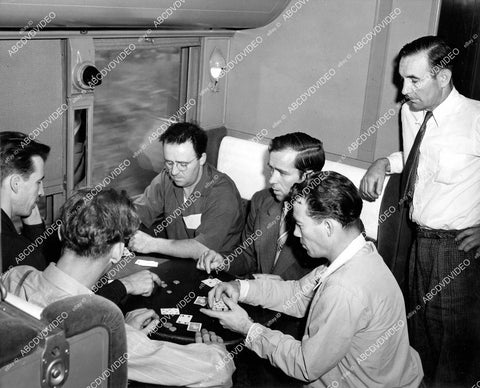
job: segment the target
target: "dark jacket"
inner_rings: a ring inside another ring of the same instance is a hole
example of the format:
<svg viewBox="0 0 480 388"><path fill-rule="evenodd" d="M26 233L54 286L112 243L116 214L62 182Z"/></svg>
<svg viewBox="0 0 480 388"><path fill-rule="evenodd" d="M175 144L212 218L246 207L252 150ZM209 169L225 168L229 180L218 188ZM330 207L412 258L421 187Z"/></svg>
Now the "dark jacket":
<svg viewBox="0 0 480 388"><path fill-rule="evenodd" d="M319 260L310 258L300 243L299 239L293 235L293 226L291 220L288 224L290 232L286 242L275 265L276 244L279 233L280 220L282 209L282 204L276 200L269 189L265 189L253 194L250 210L240 243L242 252L235 257L235 252L222 252L229 260L234 256L228 272L235 275L246 275L254 273L277 274L285 280L298 280L320 264ZM252 245L245 244L249 236L254 236L256 232L257 237ZM241 250L237 248L237 252Z"/></svg>
<svg viewBox="0 0 480 388"><path fill-rule="evenodd" d="M21 234L18 234L13 223L6 213L2 209L1 214L1 242L2 272L6 272L11 267L19 265L26 265L31 266L41 271L45 269L48 261L57 261L60 255L60 243L57 237L57 228L47 231L44 224L32 225L23 225ZM106 298L117 304L126 296L126 290L124 285L120 281L116 280L98 289L97 294Z"/></svg>

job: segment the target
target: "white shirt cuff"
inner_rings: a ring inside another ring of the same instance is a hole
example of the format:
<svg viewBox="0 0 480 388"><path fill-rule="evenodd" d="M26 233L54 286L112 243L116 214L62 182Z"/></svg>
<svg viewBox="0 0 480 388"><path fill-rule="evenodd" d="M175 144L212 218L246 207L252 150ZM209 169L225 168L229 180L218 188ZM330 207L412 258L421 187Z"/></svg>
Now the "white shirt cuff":
<svg viewBox="0 0 480 388"><path fill-rule="evenodd" d="M245 300L249 290L250 285L249 284L248 280L241 280L237 279L240 285L239 300L241 302L243 302Z"/></svg>
<svg viewBox="0 0 480 388"><path fill-rule="evenodd" d="M400 173L403 171L403 152L395 152L388 156L387 159L389 160L390 166L390 170L389 174Z"/></svg>

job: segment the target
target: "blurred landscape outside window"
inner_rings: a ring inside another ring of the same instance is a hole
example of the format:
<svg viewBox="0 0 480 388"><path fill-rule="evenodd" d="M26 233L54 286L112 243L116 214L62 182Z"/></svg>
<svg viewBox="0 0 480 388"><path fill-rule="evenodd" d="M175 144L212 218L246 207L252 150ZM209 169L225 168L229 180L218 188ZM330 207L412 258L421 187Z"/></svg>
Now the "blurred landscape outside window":
<svg viewBox="0 0 480 388"><path fill-rule="evenodd" d="M138 47L105 76L100 86L95 89L93 121L92 174L92 186L99 183L124 161L128 159L130 163L121 174L111 181L109 187L125 189L129 195L140 194L163 167L163 157L161 143L157 140L150 142L149 137L170 117L176 113L179 108L181 61L181 49L176 47L154 47L148 48ZM108 64L122 51L122 45L115 49L96 48L95 64L98 69L108 68ZM146 144L147 148L137 155L142 144Z"/></svg>

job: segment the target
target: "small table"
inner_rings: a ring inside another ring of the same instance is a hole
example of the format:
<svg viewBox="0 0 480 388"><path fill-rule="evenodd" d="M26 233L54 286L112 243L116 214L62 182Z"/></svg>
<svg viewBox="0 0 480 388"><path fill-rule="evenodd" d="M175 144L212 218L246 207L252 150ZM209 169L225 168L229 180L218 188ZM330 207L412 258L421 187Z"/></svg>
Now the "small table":
<svg viewBox="0 0 480 388"><path fill-rule="evenodd" d="M195 332L187 331L187 325L175 323L179 315L169 316L161 316L160 308L178 308L181 314L193 315L191 322L198 322L202 324L202 328L213 331L223 339L226 346L235 345L242 341L243 336L239 334L223 328L216 319L207 316L199 311L202 306L193 304L197 296L207 296L211 288L200 281L209 277L215 277L223 281L234 280L233 276L221 272L217 274L213 273L209 276L206 272L196 269L196 262L188 259L167 259L156 256L137 255L116 277L121 277L145 269L157 274L168 286L164 288L158 286L150 297L134 296L128 296L124 310L128 311L144 307L155 310L160 317L161 323L157 328L154 333L150 334L150 338L158 340L165 340L181 344L187 344L195 341ZM256 322L267 324L278 315L277 319L282 314L260 308L242 304L242 306ZM158 267L145 267L134 264L137 259L152 260L159 263ZM177 329L173 331L163 325L167 321Z"/></svg>

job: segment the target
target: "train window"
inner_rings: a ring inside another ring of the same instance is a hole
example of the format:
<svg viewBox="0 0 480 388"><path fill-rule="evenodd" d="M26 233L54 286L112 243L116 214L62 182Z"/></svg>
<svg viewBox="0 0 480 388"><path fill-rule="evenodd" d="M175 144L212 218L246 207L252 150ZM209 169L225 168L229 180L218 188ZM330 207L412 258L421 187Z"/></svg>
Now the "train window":
<svg viewBox="0 0 480 388"><path fill-rule="evenodd" d="M186 47L173 40L166 44L159 39L157 43L152 40L141 42L134 40L116 40L100 39L95 42L95 66L99 69L102 76L102 85L95 88L93 116L92 165L92 185L98 184L108 176L110 179L109 186L125 189L132 195L141 193L163 166L162 148L158 140L159 130L172 121L182 121L195 118L195 111L187 113L180 109L187 99L197 97L192 81L198 76L199 45L191 44Z"/></svg>

